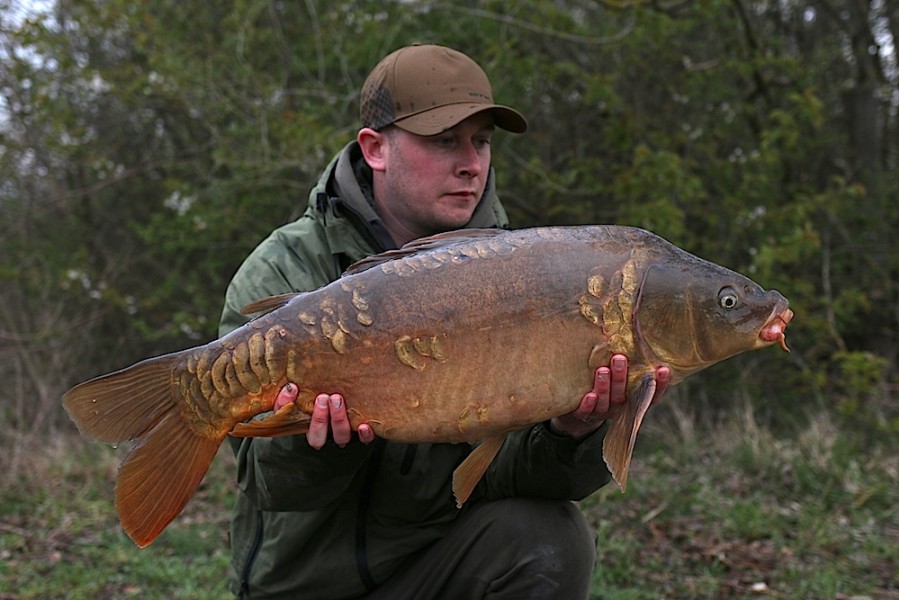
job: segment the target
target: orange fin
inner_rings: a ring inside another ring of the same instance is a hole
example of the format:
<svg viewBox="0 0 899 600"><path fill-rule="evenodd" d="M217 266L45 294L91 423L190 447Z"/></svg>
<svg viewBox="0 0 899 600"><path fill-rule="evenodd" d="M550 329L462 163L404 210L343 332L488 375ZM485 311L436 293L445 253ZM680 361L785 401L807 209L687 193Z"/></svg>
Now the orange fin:
<svg viewBox="0 0 899 600"><path fill-rule="evenodd" d="M136 364L131 367L89 380L74 387L63 395L63 406L82 434L104 442L117 443L137 438L151 428L176 405L173 396L172 370L182 359L179 353L149 359Z"/></svg>
<svg viewBox="0 0 899 600"><path fill-rule="evenodd" d="M453 482L452 487L458 509L467 501L479 481L495 458L502 446L506 435L499 435L487 439L477 446L455 470L453 474Z"/></svg>
<svg viewBox="0 0 899 600"><path fill-rule="evenodd" d="M235 437L274 437L286 435L305 434L308 430L312 415L302 412L295 403L291 402L273 413L263 418L237 424L229 434Z"/></svg>
<svg viewBox="0 0 899 600"><path fill-rule="evenodd" d="M248 304L241 309L241 313L248 316L257 313L267 313L278 309L286 305L295 297L303 293L292 292L269 297L254 301Z"/></svg>
<svg viewBox="0 0 899 600"><path fill-rule="evenodd" d="M623 493L626 489L629 468L637 434L643 419L650 406L656 387L654 376L651 372L641 380L636 392L632 395L614 420L603 442L603 457L614 479Z"/></svg>
<svg viewBox="0 0 899 600"><path fill-rule="evenodd" d="M123 528L140 548L150 544L182 510L203 478L225 434L218 438L201 435L182 416L183 400L174 375L182 369L189 350L146 360L128 368L83 383L69 390L63 397L63 403L69 415L83 434L110 443L133 442L119 469L116 487L116 505Z"/></svg>
<svg viewBox="0 0 899 600"><path fill-rule="evenodd" d="M224 438L213 439L200 436L175 412L169 414L128 452L119 469L116 486L116 506L122 526L138 546L142 548L150 544L184 508L200 484Z"/></svg>

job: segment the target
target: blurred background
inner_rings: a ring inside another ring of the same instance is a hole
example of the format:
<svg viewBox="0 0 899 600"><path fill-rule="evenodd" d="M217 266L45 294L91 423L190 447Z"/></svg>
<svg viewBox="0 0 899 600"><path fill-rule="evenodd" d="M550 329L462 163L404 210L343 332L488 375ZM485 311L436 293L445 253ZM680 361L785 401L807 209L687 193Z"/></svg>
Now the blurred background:
<svg viewBox="0 0 899 600"><path fill-rule="evenodd" d="M31 523L22 505L59 493L44 490L64 455L77 472L80 451L111 481L115 457L82 446L59 401L72 384L147 357L213 340L226 285L244 257L271 229L301 215L318 173L358 129L358 94L367 72L387 53L410 42L441 43L467 52L487 70L498 102L513 105L530 119L525 136L497 133L492 147L500 195L515 227L556 224L614 223L645 227L700 256L736 270L787 296L796 315L788 331L789 355L773 349L745 354L696 376L670 392L645 443L645 468L663 473L719 464L721 478L703 486L764 503L748 491L767 479L786 499L834 492L813 514L836 519L834 507L871 508L871 513L843 515L878 538L864 560L838 555L832 582L811 588L777 586L763 576L734 579L727 561L698 550L699 581L716 565L728 576L705 588L652 586L673 597L761 594L785 597L832 597L854 593L897 599L897 480L899 308L899 63L899 3L892 0L549 0L491 1L379 0L232 1L0 0L0 401L0 484L6 491L0 539L9 597L29 597L25 564L35 563L33 531L62 533L58 516ZM799 549L769 534L731 532L744 546L776 538L774 564L794 558L795 581L814 579ZM635 538L654 544L681 538L651 527L671 501L658 499L637 512ZM620 578L597 581L597 598L635 584L623 561ZM87 589L100 597L129 593L122 582ZM807 459L808 481L798 484L796 460ZM673 513L667 527L681 531L687 513ZM749 488L721 488L738 472ZM775 512L755 515L776 530ZM227 519L227 506L217 505L219 529ZM833 547L851 543L834 531ZM597 528L616 525L597 517Z"/></svg>

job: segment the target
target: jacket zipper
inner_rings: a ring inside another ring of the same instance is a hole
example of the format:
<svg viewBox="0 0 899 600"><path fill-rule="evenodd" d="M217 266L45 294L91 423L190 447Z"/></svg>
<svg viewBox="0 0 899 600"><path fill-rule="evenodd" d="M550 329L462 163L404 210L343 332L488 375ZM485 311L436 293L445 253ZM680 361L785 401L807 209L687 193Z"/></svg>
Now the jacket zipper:
<svg viewBox="0 0 899 600"><path fill-rule="evenodd" d="M367 536L367 523L369 508L375 482L384 451L385 440L378 438L375 443L360 494L356 523L355 552L357 571L362 582L368 592L374 590L377 585L370 571L368 559Z"/></svg>
<svg viewBox="0 0 899 600"><path fill-rule="evenodd" d="M249 553L244 563L241 573L240 589L239 591L238 600L244 600L249 598L249 576L262 544L264 529L264 523L262 511L256 510L257 520L257 525L252 545Z"/></svg>

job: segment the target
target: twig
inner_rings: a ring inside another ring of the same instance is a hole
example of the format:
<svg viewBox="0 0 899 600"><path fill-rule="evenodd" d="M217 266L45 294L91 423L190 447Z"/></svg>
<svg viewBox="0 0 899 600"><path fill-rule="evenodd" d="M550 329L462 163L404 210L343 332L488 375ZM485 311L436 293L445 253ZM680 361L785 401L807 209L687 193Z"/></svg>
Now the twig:
<svg viewBox="0 0 899 600"><path fill-rule="evenodd" d="M0 522L0 531L11 534L19 536L23 538L28 538L28 532L26 529L1 521Z"/></svg>

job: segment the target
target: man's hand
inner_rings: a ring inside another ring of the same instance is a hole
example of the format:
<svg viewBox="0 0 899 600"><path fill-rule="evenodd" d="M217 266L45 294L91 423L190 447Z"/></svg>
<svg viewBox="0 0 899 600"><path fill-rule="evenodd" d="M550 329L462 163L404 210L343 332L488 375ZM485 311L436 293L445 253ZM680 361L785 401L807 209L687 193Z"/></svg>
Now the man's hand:
<svg viewBox="0 0 899 600"><path fill-rule="evenodd" d="M306 435L308 444L317 450L322 448L325 444L330 430L332 438L338 446L343 447L350 442L353 432L346 411L345 401L340 394L319 394L315 400L310 426ZM295 401L299 391L296 385L288 382L280 391L275 401L274 407L275 411L284 406ZM360 441L365 444L371 443L375 436L371 428L368 424L363 423L358 426L357 431Z"/></svg>
<svg viewBox="0 0 899 600"><path fill-rule="evenodd" d="M627 369L628 371L627 358L621 354L612 356L609 367L599 367L595 372L593 389L586 393L575 411L552 419L549 427L554 431L578 438L584 437L599 428L610 415L615 406L622 404L626 401ZM655 373L656 383L656 390L652 400L653 405L661 398L670 380L671 375L669 367L664 366L657 369Z"/></svg>

